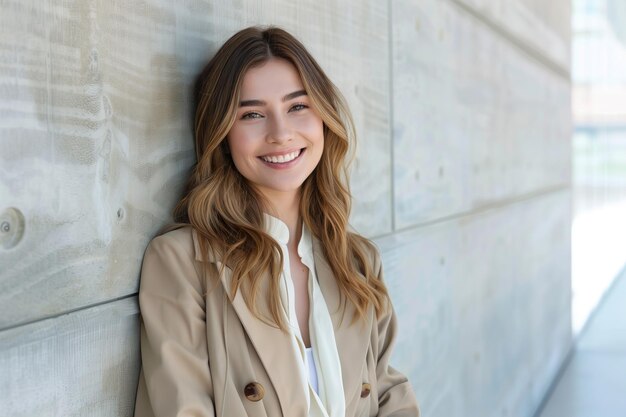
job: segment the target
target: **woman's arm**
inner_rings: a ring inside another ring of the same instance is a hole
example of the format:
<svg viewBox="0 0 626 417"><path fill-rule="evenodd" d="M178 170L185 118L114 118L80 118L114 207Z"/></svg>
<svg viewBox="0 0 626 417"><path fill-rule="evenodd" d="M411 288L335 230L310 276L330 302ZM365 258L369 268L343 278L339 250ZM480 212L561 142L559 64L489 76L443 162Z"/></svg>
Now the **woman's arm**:
<svg viewBox="0 0 626 417"><path fill-rule="evenodd" d="M170 236L165 235L152 239L145 253L142 266L139 299L142 320L141 327L141 341L142 369L148 401L136 405L135 415L152 415L156 417L205 417L214 416L213 389L208 359L205 315L204 286L194 265L194 256ZM152 407L152 412L141 408Z"/></svg>
<svg viewBox="0 0 626 417"><path fill-rule="evenodd" d="M407 377L389 365L390 358L397 334L397 317L390 301L384 313L378 317L377 340L378 359L376 370L379 408L378 417L419 417L420 413L413 390ZM376 251L374 269L378 278L384 282L382 264L378 251Z"/></svg>

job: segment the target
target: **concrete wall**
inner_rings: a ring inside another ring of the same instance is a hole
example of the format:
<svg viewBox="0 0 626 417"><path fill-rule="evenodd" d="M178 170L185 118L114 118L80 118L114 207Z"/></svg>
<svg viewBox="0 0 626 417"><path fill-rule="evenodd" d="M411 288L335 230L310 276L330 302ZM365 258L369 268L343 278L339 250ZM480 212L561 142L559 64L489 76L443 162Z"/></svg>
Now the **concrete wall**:
<svg viewBox="0 0 626 417"><path fill-rule="evenodd" d="M531 416L570 346L570 164L569 1L540 2L535 0L305 1L170 2L161 0L131 1L62 1L6 0L0 14L0 240L0 416L130 416L139 367L137 290L140 262L147 242L166 219L194 159L190 122L190 82L217 47L235 31L250 24L278 24L293 32L305 43L348 98L360 136L352 184L355 202L352 224L380 244L389 285L402 328L393 363L410 375L425 416Z"/></svg>

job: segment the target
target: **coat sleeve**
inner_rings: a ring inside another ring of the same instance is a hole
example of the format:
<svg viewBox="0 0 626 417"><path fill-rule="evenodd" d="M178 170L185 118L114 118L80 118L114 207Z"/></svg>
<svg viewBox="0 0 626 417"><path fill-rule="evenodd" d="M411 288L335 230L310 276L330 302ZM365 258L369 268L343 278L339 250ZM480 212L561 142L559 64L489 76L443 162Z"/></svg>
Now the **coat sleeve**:
<svg viewBox="0 0 626 417"><path fill-rule="evenodd" d="M180 243L164 234L152 240L146 250L142 265L139 295L141 318L141 346L142 368L134 416L175 417L214 417L213 390L207 352L204 286L194 265L194 258Z"/></svg>
<svg viewBox="0 0 626 417"><path fill-rule="evenodd" d="M397 317L390 301L385 311L377 318L377 346L378 350L376 372L377 379L379 408L378 417L419 417L420 413L415 395L411 385L406 376L392 367L389 363L397 333ZM376 250L374 268L379 280L384 281L382 266L380 256Z"/></svg>

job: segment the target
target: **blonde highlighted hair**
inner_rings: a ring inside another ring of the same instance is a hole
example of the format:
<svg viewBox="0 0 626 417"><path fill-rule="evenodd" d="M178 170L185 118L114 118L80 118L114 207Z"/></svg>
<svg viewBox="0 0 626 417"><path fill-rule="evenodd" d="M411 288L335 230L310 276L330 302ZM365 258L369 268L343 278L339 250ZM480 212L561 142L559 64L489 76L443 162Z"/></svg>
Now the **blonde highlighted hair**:
<svg viewBox="0 0 626 417"><path fill-rule="evenodd" d="M192 171L184 194L173 210L174 223L166 231L188 223L196 230L201 251L206 255L210 251L219 257L222 264L232 269L231 298L239 289L251 311L260 319L286 329L280 310L279 283L283 260L279 244L263 229L263 216L267 203L237 170L228 151L226 137L235 120L243 78L248 69L261 65L271 58L282 58L293 64L313 105L323 120L324 147L320 162L301 187L300 215L304 223L319 242L338 285L344 305L347 300L355 306L357 314L351 319L365 318L368 307L372 304L378 316L384 308L388 299L387 290L372 269L372 242L348 229L351 198L348 187L347 159L350 142L355 140L353 123L344 98L303 45L289 33L277 27L249 27L236 33L219 49L198 77L195 90L196 107L194 128L197 162ZM267 302L271 317L260 317L257 303L260 281L267 278L269 291Z"/></svg>

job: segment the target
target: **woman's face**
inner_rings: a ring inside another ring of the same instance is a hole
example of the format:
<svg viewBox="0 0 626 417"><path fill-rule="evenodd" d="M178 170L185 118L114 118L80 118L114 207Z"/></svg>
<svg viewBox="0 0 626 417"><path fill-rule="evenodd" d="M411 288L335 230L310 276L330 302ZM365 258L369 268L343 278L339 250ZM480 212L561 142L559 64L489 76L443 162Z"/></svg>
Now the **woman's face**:
<svg viewBox="0 0 626 417"><path fill-rule="evenodd" d="M321 158L324 142L322 119L314 109L310 100L305 91L298 72L291 63L283 59L272 58L261 66L249 69L244 75L239 106L234 124L226 137L232 158L237 169L252 185L271 201L275 198L285 197L285 193L295 194L308 176L312 173Z"/></svg>

